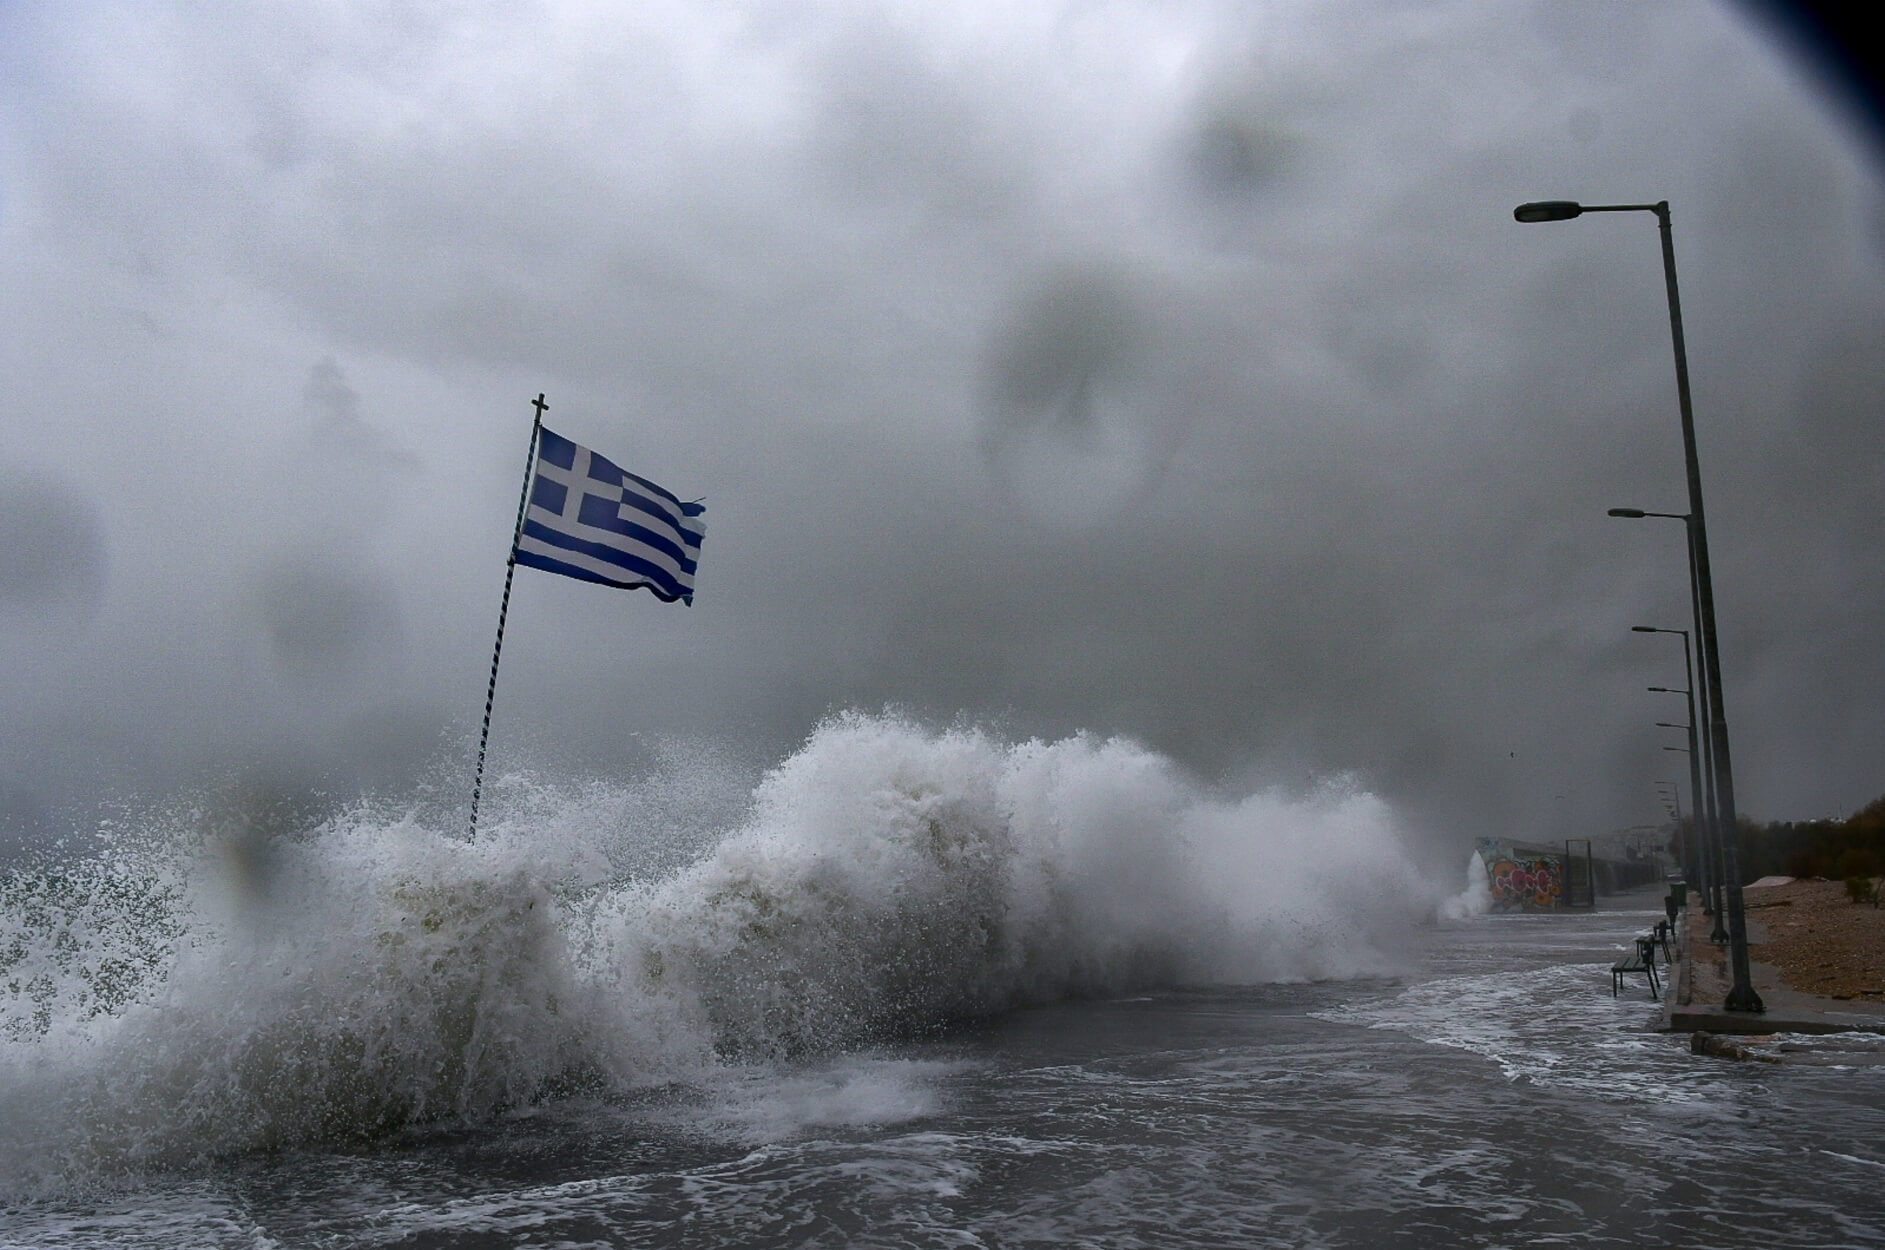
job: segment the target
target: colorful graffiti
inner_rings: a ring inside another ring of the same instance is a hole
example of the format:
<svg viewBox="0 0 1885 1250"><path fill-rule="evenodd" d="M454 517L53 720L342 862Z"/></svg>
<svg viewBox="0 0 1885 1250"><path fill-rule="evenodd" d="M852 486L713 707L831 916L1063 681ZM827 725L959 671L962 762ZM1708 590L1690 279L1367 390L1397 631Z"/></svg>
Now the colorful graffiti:
<svg viewBox="0 0 1885 1250"><path fill-rule="evenodd" d="M1562 905L1562 879L1561 866L1556 857L1523 860L1501 859L1489 864L1490 886L1495 909L1506 910L1517 908L1554 908Z"/></svg>
<svg viewBox="0 0 1885 1250"><path fill-rule="evenodd" d="M1492 908L1499 911L1554 909L1564 906L1562 856L1524 851L1492 843L1481 844L1479 853L1486 868Z"/></svg>

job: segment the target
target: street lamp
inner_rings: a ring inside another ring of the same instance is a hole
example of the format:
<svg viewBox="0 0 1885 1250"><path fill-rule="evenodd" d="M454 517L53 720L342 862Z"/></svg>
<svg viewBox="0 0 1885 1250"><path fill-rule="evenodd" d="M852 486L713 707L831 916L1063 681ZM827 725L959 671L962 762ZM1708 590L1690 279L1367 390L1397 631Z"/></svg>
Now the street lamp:
<svg viewBox="0 0 1885 1250"><path fill-rule="evenodd" d="M1724 925L1722 891L1723 884L1721 834L1714 801L1714 776L1705 733L1698 738L1697 726L1703 724L1698 720L1695 696L1696 678L1688 631L1645 626L1632 626L1632 632L1674 634L1682 638L1690 688L1680 691L1664 687L1647 687L1651 692L1681 693L1687 701L1691 780L1694 789L1693 818L1702 833L1701 842L1704 876L1699 884L1703 899L1704 911L1715 919L1710 940L1717 943L1729 942L1729 934ZM1706 771L1707 790L1701 789ZM1702 795L1709 796L1704 807Z"/></svg>
<svg viewBox="0 0 1885 1250"><path fill-rule="evenodd" d="M1707 857L1707 847L1700 835L1701 829L1700 809L1694 805L1699 801L1698 771L1696 741L1693 725L1681 725L1665 722L1656 722L1657 727L1687 730L1690 745L1686 747L1662 746L1663 750L1681 752L1689 756L1691 796L1691 813L1690 826L1683 839L1685 868L1691 878L1695 879L1698 891L1706 898L1704 870L1700 867ZM1680 832L1682 819L1678 797L1676 821Z"/></svg>
<svg viewBox="0 0 1885 1250"><path fill-rule="evenodd" d="M1733 984L1723 1005L1727 1010L1759 1012L1765 1009L1751 982L1743 895L1736 844L1738 823L1733 791L1731 758L1721 679L1704 508L1672 236L1672 220L1667 200L1652 204L1582 205L1573 201L1545 201L1523 204L1514 209L1514 219L1526 223L1569 220L1588 212L1646 211L1655 214L1659 225L1689 496L1688 519L1702 650L1710 708L1710 749L1713 756L1730 937Z"/></svg>
<svg viewBox="0 0 1885 1250"><path fill-rule="evenodd" d="M1716 801L1716 778L1709 734L1707 690L1697 678L1688 631L1634 625L1633 632L1679 634L1683 639L1689 689L1649 686L1648 691L1682 694L1687 702L1690 725L1696 727L1691 736L1691 765L1698 765L1702 786L1702 803L1695 808L1695 819L1701 823L1704 876L1701 886L1704 913L1714 919L1709 941L1725 945L1731 940L1725 921L1722 831ZM1654 516L1689 521L1686 515L1646 512L1636 509L1612 508L1609 515L1629 517ZM1699 628L1699 597L1695 595L1693 534L1691 530L1689 546L1691 573L1692 604ZM1698 699L1702 713L1698 718Z"/></svg>
<svg viewBox="0 0 1885 1250"><path fill-rule="evenodd" d="M1683 836L1683 864L1685 873L1706 906L1708 901L1707 884L1711 867L1702 814L1698 754L1693 725L1679 726L1664 722L1656 722L1658 727L1687 729L1689 746L1683 749L1689 756L1691 807L1690 826Z"/></svg>
<svg viewBox="0 0 1885 1250"><path fill-rule="evenodd" d="M1709 690L1697 673L1685 635L1685 662L1691 689L1681 692L1690 698L1689 722L1697 727L1700 746L1700 766L1706 803L1696 811L1696 819L1704 819L1704 854L1709 860L1709 881L1704 883L1704 911L1716 919L1711 941L1725 944L1730 938L1723 924L1721 826L1716 799L1717 787L1711 726ZM1683 521L1689 559L1692 621L1697 639L1702 633L1702 614L1696 556L1695 533L1691 515L1649 511L1633 508L1612 508L1607 511L1611 517L1676 519ZM1646 627L1641 632L1657 632Z"/></svg>
<svg viewBox="0 0 1885 1250"><path fill-rule="evenodd" d="M1672 786L1667 795L1671 802L1674 818L1679 826L1682 819L1682 810L1680 800L1679 790ZM1669 751L1678 751L1693 754L1689 748L1668 746L1664 745L1661 749ZM1677 727L1675 726L1663 726L1663 723L1658 722L1658 727Z"/></svg>
<svg viewBox="0 0 1885 1250"><path fill-rule="evenodd" d="M1694 727L1696 723L1695 708L1692 694L1694 674L1690 651L1688 631L1638 625L1632 627L1632 632L1648 634L1675 634L1681 636L1684 648L1686 674L1691 684L1691 692L1685 692L1688 696L1688 711L1689 761L1692 821L1695 827L1687 840L1689 853L1686 868L1699 887L1705 889L1706 879L1700 872L1702 865L1696 853L1702 830L1703 808L1701 781L1701 756ZM1659 722L1660 727L1676 727Z"/></svg>

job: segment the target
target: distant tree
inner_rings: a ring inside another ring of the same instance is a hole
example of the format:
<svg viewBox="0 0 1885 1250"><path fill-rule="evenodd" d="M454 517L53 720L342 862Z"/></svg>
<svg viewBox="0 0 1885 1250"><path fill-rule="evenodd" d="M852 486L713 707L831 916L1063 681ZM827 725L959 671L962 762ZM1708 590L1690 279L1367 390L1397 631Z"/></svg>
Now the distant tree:
<svg viewBox="0 0 1885 1250"><path fill-rule="evenodd" d="M1872 878L1885 872L1885 795L1842 820L1755 823L1743 820L1737 834L1742 879L1751 881L1767 874L1837 879Z"/></svg>

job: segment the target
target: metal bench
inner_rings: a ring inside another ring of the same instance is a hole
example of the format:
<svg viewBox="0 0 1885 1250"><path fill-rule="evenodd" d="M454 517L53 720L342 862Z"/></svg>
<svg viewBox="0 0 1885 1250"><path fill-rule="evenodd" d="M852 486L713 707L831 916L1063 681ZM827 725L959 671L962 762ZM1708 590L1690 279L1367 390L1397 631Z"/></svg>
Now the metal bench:
<svg viewBox="0 0 1885 1250"><path fill-rule="evenodd" d="M1660 1000L1660 988L1656 967L1657 937L1653 934L1635 938L1632 952L1612 965L1611 970L1613 978L1613 998L1619 994L1626 974L1634 972L1642 972L1646 975L1652 998Z"/></svg>

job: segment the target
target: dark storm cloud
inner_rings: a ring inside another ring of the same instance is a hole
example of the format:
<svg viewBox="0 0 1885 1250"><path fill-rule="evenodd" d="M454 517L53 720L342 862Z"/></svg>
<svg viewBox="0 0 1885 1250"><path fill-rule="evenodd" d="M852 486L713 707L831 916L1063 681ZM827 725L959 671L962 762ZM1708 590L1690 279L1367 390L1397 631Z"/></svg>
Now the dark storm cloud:
<svg viewBox="0 0 1885 1250"><path fill-rule="evenodd" d="M257 593L260 626L275 668L289 683L311 690L344 689L387 678L397 669L403 647L403 632L393 588L354 566L320 560L291 559L275 564L260 576Z"/></svg>
<svg viewBox="0 0 1885 1250"><path fill-rule="evenodd" d="M1728 8L1674 5L584 6L570 3L433 18L284 4L206 23L185 8L16 6L0 18L9 370L19 402L3 418L24 472L59 476L113 558L92 628L53 647L0 636L18 717L0 729L0 781L39 795L244 768L396 786L479 709L533 396L548 392L550 426L709 506L710 530L694 609L519 575L494 748L579 753L586 768L637 759L632 733L724 736L765 759L833 707L892 703L1030 732L1130 732L1227 781L1303 785L1351 771L1450 843L1480 831L1552 838L1654 820L1664 708L1642 686L1680 684L1679 655L1627 627L1685 622L1679 528L1606 519L1607 506L1685 507L1657 239L1647 216L1518 226L1511 205L1550 196L1673 202L1744 809L1787 816L1854 808L1880 791L1880 466L1875 425L1884 317L1879 174L1783 57ZM27 441L28 413L61 414L60 438Z"/></svg>
<svg viewBox="0 0 1885 1250"><path fill-rule="evenodd" d="M1026 425L1044 422L1077 433L1092 427L1099 390L1118 383L1131 366L1135 346L1135 317L1128 294L1108 275L1096 272L1065 271L1051 275L1031 291L1015 319L998 329L989 386L996 425Z"/></svg>
<svg viewBox="0 0 1885 1250"><path fill-rule="evenodd" d="M0 614L17 622L37 618L82 619L90 615L103 583L106 566L105 544L95 508L69 485L49 478L0 470Z"/></svg>

